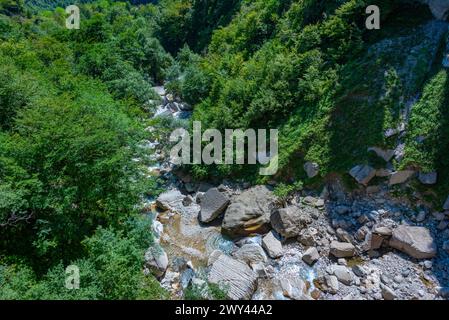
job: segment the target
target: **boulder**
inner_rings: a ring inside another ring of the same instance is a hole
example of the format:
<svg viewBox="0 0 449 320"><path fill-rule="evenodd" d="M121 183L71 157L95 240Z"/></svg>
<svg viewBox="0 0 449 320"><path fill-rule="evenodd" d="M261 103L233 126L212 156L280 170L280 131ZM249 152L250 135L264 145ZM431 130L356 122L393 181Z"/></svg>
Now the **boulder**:
<svg viewBox="0 0 449 320"><path fill-rule="evenodd" d="M402 170L404 171L399 171L392 173L390 177L389 184L390 186L404 183L410 179L415 173L414 171L410 170Z"/></svg>
<svg viewBox="0 0 449 320"><path fill-rule="evenodd" d="M368 233L366 237L366 241L363 246L363 249L366 251L372 250L376 250L380 249L383 243L384 239L382 236L376 233Z"/></svg>
<svg viewBox="0 0 449 320"><path fill-rule="evenodd" d="M145 266L154 276L159 278L163 276L167 269L168 265L168 257L165 251L159 246L156 245L151 247L146 251L144 259L145 259Z"/></svg>
<svg viewBox="0 0 449 320"><path fill-rule="evenodd" d="M304 165L304 169L306 172L308 177L311 178L312 178L318 175L319 171L319 165L316 163L310 162L306 162Z"/></svg>
<svg viewBox="0 0 449 320"><path fill-rule="evenodd" d="M345 266L341 265L332 265L331 267L331 271L334 276L342 283L346 285L351 285L354 279L353 276L352 272Z"/></svg>
<svg viewBox="0 0 449 320"><path fill-rule="evenodd" d="M436 256L437 250L436 245L428 229L424 227L415 227L411 226L401 225L393 231L392 237L389 243L391 247L406 253L412 257L418 259L430 259Z"/></svg>
<svg viewBox="0 0 449 320"><path fill-rule="evenodd" d="M436 184L437 180L437 172L426 173L420 172L418 176L419 181L423 184L430 185Z"/></svg>
<svg viewBox="0 0 449 320"><path fill-rule="evenodd" d="M266 233L269 229L271 210L275 202L275 198L271 191L265 186L256 186L243 192L233 200L226 210L222 225L222 229L224 233L232 237L246 236L259 233L260 234Z"/></svg>
<svg viewBox="0 0 449 320"><path fill-rule="evenodd" d="M366 165L357 165L357 166L351 169L349 173L357 182L361 184L366 185L370 182L371 179L375 177L376 173L376 170L370 166Z"/></svg>
<svg viewBox="0 0 449 320"><path fill-rule="evenodd" d="M287 238L298 236L303 228L307 226L307 224L311 222L310 217L306 212L301 210L300 207L294 206L290 206L290 207L278 209L271 216L271 225L278 233Z"/></svg>
<svg viewBox="0 0 449 320"><path fill-rule="evenodd" d="M368 152L372 151L372 152L376 153L377 156L381 157L384 161L388 162L393 158L395 151L396 150L389 150L391 149L386 150L376 147L370 147L372 148L368 148Z"/></svg>
<svg viewBox="0 0 449 320"><path fill-rule="evenodd" d="M396 298L396 293L390 288L384 285L381 285L381 293L384 300L395 300Z"/></svg>
<svg viewBox="0 0 449 320"><path fill-rule="evenodd" d="M246 263L250 265L256 264L260 262L266 263L268 259L262 247L257 244L245 244L235 252L233 256L237 259Z"/></svg>
<svg viewBox="0 0 449 320"><path fill-rule="evenodd" d="M330 253L337 258L341 258L352 257L355 255L355 246L350 243L332 241L330 245Z"/></svg>
<svg viewBox="0 0 449 320"><path fill-rule="evenodd" d="M313 265L320 257L320 256L317 249L314 247L310 247L312 248L307 249L303 255L301 259L309 265Z"/></svg>
<svg viewBox="0 0 449 320"><path fill-rule="evenodd" d="M212 221L217 218L220 214L224 212L229 203L228 197L222 193L216 188L212 188L207 191L204 195L201 202L201 210L199 216L200 221L203 223L208 223Z"/></svg>
<svg viewBox="0 0 449 320"><path fill-rule="evenodd" d="M283 254L283 250L281 241L278 238L273 231L272 231L263 237L262 244L263 247L271 258L275 259L281 257Z"/></svg>
<svg viewBox="0 0 449 320"><path fill-rule="evenodd" d="M337 293L339 289L339 285L337 277L334 275L326 275L324 279L325 279L325 283L327 288L327 291L332 294L336 294Z"/></svg>
<svg viewBox="0 0 449 320"><path fill-rule="evenodd" d="M184 199L184 195L178 190L174 189L175 190L170 190L163 193L157 198L156 203L156 204L160 209L165 210L173 210L179 203L183 204L182 203Z"/></svg>
<svg viewBox="0 0 449 320"><path fill-rule="evenodd" d="M253 270L245 263L230 257L224 254L220 254L212 264L208 276L208 280L210 283L219 285L226 293L229 299L236 300L249 300L257 288L257 276Z"/></svg>
<svg viewBox="0 0 449 320"><path fill-rule="evenodd" d="M302 230L301 231L298 237L298 241L302 244L306 246L315 246L317 242L318 238L318 231L314 228L310 227Z"/></svg>
<svg viewBox="0 0 449 320"><path fill-rule="evenodd" d="M308 299L305 293L306 293L306 286L304 282L301 278L297 277L287 276L289 277L284 277L279 280L280 284L284 296L294 300L308 300Z"/></svg>

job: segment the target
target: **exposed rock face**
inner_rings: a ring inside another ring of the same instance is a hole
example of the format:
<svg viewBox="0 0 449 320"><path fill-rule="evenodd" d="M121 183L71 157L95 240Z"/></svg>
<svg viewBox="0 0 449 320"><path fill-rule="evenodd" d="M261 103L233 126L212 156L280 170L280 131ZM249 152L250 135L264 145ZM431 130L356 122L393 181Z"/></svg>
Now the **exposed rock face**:
<svg viewBox="0 0 449 320"><path fill-rule="evenodd" d="M332 241L330 245L330 253L334 256L338 258L354 257L355 253L355 246L350 243Z"/></svg>
<svg viewBox="0 0 449 320"><path fill-rule="evenodd" d="M375 177L376 173L376 170L370 166L366 165L358 165L350 170L349 174L359 183L365 185L369 183L371 179Z"/></svg>
<svg viewBox="0 0 449 320"><path fill-rule="evenodd" d="M234 257L237 259L242 261L250 265L256 264L260 262L266 263L267 261L267 257L262 247L257 244L245 244L239 249L234 253Z"/></svg>
<svg viewBox="0 0 449 320"><path fill-rule="evenodd" d="M263 248L265 249L270 257L274 259L281 257L283 253L282 243L280 241L276 236L273 231L271 231L263 238L262 243Z"/></svg>
<svg viewBox="0 0 449 320"><path fill-rule="evenodd" d="M233 300L249 300L257 287L257 275L245 263L232 258L224 254L220 254L212 264L208 277L208 281L211 283L220 285L224 288L229 298Z"/></svg>
<svg viewBox="0 0 449 320"><path fill-rule="evenodd" d="M391 186L393 185L405 183L408 180L415 174L415 172L411 170L405 170L403 171L399 171L394 173L390 176L389 185Z"/></svg>
<svg viewBox="0 0 449 320"><path fill-rule="evenodd" d="M226 211L223 222L222 227L223 232L232 237L245 236L258 233L264 233L269 230L268 225L270 220L271 210L275 202L275 198L270 190L265 186L257 186L245 191L234 199L229 206Z"/></svg>
<svg viewBox="0 0 449 320"><path fill-rule="evenodd" d="M218 217L222 213L223 213L229 203L228 197L222 193L216 188L212 188L205 193L202 199L201 204L201 209L199 217L202 223L208 223L212 221Z"/></svg>
<svg viewBox="0 0 449 320"><path fill-rule="evenodd" d="M166 272L168 265L168 257L166 253L163 249L158 246L153 246L148 249L145 254L145 265L152 274L157 277L161 277Z"/></svg>
<svg viewBox="0 0 449 320"><path fill-rule="evenodd" d="M279 209L274 212L271 217L271 224L276 231L283 236L287 238L295 237L299 235L301 230L310 222L310 218L307 213L301 210L300 207L294 206Z"/></svg>
<svg viewBox="0 0 449 320"><path fill-rule="evenodd" d="M404 252L413 257L417 259L429 259L435 257L437 250L436 245L428 229L424 227L415 227L411 226L401 225L393 231L392 237L390 241L390 246L396 249Z"/></svg>

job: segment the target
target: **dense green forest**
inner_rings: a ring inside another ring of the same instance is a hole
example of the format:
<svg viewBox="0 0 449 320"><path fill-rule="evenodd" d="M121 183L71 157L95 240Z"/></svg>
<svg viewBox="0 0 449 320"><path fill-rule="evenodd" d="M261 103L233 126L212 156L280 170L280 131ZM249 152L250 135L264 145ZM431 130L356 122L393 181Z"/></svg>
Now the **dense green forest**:
<svg viewBox="0 0 449 320"><path fill-rule="evenodd" d="M165 82L169 90L194 106L193 120L201 120L203 128L278 128L280 132L280 170L275 177L263 178L250 166L195 166L188 168L197 180L224 177L243 178L252 182L265 182L269 179L289 184L299 181L314 185L333 172L347 176L348 170L361 163L384 166L366 150L371 146L394 147L395 137L383 135L386 130L400 126L399 110L422 91L410 120L404 159L397 165L403 168L413 167L424 172L439 171L439 181L431 196L441 204L449 190L449 130L447 125L449 88L447 71L440 66L444 47L436 42L437 52L431 50L434 39L427 38L425 24L433 17L427 7L413 1L366 0L234 0L80 1L82 24L81 30L66 30L64 6L72 1L26 0L0 0L0 299L159 299L167 296L153 277L142 274L143 253L152 243L150 218L140 215L142 194L157 194L156 181L141 176L139 165L131 159L141 156L140 141L145 138L149 104L156 94L151 88ZM90 285L70 292L63 287L65 266L70 264L83 266L81 275ZM382 7L382 30L369 31L365 27L365 8L370 3ZM320 176L308 180L302 167L308 160L320 165ZM407 59L413 51L413 64ZM396 39L383 44L383 39ZM416 140L425 135L424 142Z"/></svg>

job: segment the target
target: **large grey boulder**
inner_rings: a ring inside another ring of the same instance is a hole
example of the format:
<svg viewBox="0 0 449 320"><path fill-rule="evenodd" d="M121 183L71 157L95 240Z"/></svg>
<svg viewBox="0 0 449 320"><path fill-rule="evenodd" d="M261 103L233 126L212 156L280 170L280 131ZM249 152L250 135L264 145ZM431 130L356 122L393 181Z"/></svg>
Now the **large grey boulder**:
<svg viewBox="0 0 449 320"><path fill-rule="evenodd" d="M226 254L222 254L216 257L210 268L208 279L210 283L219 285L226 293L228 297L233 300L249 300L257 288L257 276L249 266L245 263L228 256Z"/></svg>
<svg viewBox="0 0 449 320"><path fill-rule="evenodd" d="M249 265L251 265L259 263L259 262L266 263L268 259L263 249L260 245L256 244L245 244L234 253L233 256L237 259L246 263Z"/></svg>
<svg viewBox="0 0 449 320"><path fill-rule="evenodd" d="M290 206L290 207L278 209L271 215L271 225L278 233L287 238L298 236L303 228L305 228L311 221L309 214L304 210L297 206Z"/></svg>
<svg viewBox="0 0 449 320"><path fill-rule="evenodd" d="M330 253L337 258L343 258L352 257L355 255L356 251L354 246L350 243L342 242L332 241L330 245Z"/></svg>
<svg viewBox="0 0 449 320"><path fill-rule="evenodd" d="M368 165L357 165L357 166L351 169L349 173L357 182L361 184L366 185L370 182L370 180L376 176L376 170L370 166Z"/></svg>
<svg viewBox="0 0 449 320"><path fill-rule="evenodd" d="M216 189L218 188L212 188L205 193L202 198L201 203L201 210L199 216L200 221L203 223L208 223L212 221L217 218L220 214L224 212L229 203L229 200L227 196Z"/></svg>
<svg viewBox="0 0 449 320"><path fill-rule="evenodd" d="M424 227L417 227L411 226L401 225L393 231L392 237L389 242L390 246L396 249L406 253L412 257L418 259L430 259L436 256L437 248L435 243L428 229Z"/></svg>
<svg viewBox="0 0 449 320"><path fill-rule="evenodd" d="M281 241L276 236L273 231L272 231L265 235L262 241L262 245L263 247L271 258L275 259L281 257L283 254L283 249Z"/></svg>
<svg viewBox="0 0 449 320"><path fill-rule="evenodd" d="M269 225L271 210L275 203L275 198L271 191L265 186L257 186L245 191L234 199L232 200L225 213L222 225L222 231L226 234L232 237L246 236L254 234L261 234L266 233L269 229Z"/></svg>
<svg viewBox="0 0 449 320"><path fill-rule="evenodd" d="M159 277L163 276L167 269L168 265L168 257L165 251L160 247L160 246L156 245L149 248L146 252L144 258L145 262L145 266L154 276Z"/></svg>

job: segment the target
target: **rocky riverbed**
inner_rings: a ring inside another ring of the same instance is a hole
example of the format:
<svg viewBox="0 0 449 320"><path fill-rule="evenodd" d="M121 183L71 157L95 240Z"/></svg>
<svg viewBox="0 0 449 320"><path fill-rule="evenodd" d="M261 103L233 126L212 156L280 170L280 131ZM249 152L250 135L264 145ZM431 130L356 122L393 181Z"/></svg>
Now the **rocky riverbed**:
<svg viewBox="0 0 449 320"><path fill-rule="evenodd" d="M449 212L436 212L422 202L411 203L407 200L391 196L389 183L367 188L362 185L353 192L346 191L338 177L330 179L319 193L309 189L295 194L289 201L282 203L275 197L271 186L253 186L225 181L220 184L196 183L187 176L175 177L172 166L164 164L151 169L163 172L168 189L156 199L149 199L145 206L154 218L153 228L157 238L156 245L147 251L145 272L151 272L159 278L161 285L169 291L174 299L182 298L187 286L199 287L200 292L208 282L222 286L230 299L285 299L306 300L321 299L330 300L353 299L384 300L403 299L447 299L449 295ZM156 114L184 115L180 102L173 106L174 98L166 96L164 88L159 88L163 103ZM307 167L312 173L318 169L311 164Z"/></svg>

